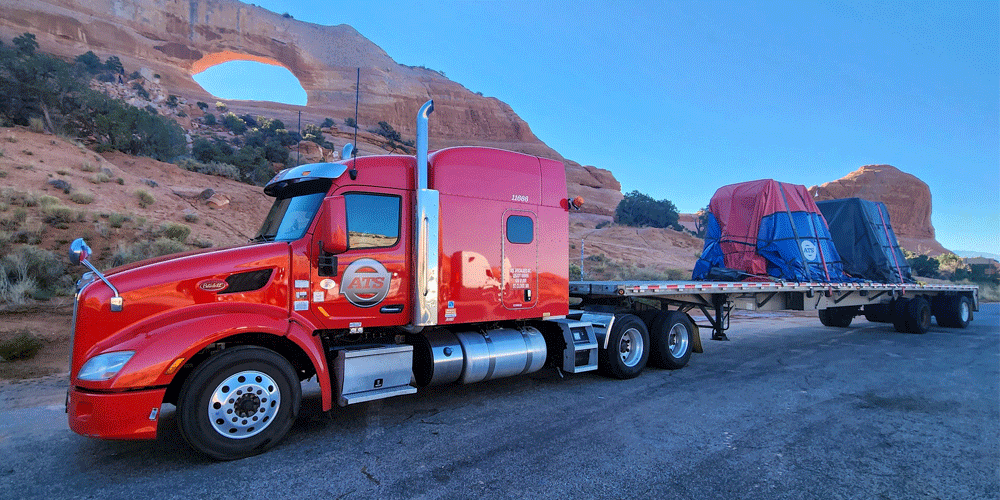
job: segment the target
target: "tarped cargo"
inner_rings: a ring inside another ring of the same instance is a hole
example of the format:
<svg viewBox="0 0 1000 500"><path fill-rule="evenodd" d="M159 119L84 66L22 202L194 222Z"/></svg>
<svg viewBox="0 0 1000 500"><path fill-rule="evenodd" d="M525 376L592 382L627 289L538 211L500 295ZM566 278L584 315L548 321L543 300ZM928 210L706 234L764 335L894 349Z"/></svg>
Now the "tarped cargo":
<svg viewBox="0 0 1000 500"><path fill-rule="evenodd" d="M888 210L883 203L854 198L815 202L827 221L836 248L844 262L844 270L853 277L884 283L912 283L911 271L901 250L891 225Z"/></svg>
<svg viewBox="0 0 1000 500"><path fill-rule="evenodd" d="M717 191L710 202L707 233L703 252L694 269L693 279L751 280L778 279L790 281L831 282L853 281L844 274L840 257L832 241L826 222L805 187L767 179L724 186Z"/></svg>

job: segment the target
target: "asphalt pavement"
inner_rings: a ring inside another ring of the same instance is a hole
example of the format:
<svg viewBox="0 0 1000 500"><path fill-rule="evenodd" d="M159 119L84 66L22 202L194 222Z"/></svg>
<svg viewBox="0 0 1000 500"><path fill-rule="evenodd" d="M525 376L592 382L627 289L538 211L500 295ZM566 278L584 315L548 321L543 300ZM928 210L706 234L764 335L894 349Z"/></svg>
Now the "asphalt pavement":
<svg viewBox="0 0 1000 500"><path fill-rule="evenodd" d="M1000 499L1000 304L984 304L967 330L933 327L927 335L897 334L890 325L868 323L862 316L848 329L822 327L817 318L776 314L733 319L729 342L714 342L703 328L704 354L695 354L686 368L674 371L648 369L636 379L619 382L593 373L561 376L549 367L531 375L471 385L429 388L412 395L321 412L315 383L307 384L301 415L284 442L263 455L232 462L218 463L192 452L179 436L171 407L165 407L157 441L113 442L84 438L69 431L63 411L65 377L50 377L0 386L0 499L104 498L429 498L465 498L892 499Z"/></svg>

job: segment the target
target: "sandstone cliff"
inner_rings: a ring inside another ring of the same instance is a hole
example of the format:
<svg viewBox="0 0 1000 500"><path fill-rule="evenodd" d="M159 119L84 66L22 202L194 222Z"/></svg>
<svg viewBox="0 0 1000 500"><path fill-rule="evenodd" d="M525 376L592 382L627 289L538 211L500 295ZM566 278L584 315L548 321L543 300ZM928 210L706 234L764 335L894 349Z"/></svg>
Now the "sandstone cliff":
<svg viewBox="0 0 1000 500"><path fill-rule="evenodd" d="M361 68L361 100L359 124L367 128L385 120L405 137L415 136L414 112L426 99L435 99L436 111L430 126L431 149L468 144L505 148L560 160L561 156L538 139L510 107L498 99L479 96L435 71L396 64L388 54L349 26L321 26L292 19L234 0L195 0L187 1L149 0L7 0L0 9L0 35L7 40L26 31L35 34L42 50L71 58L92 49L101 58L116 54L128 69L148 68L170 92L191 99L215 102L190 76L214 64L236 59L254 60L284 66L298 78L309 97L307 107L258 102L228 102L230 109L240 113L260 113L274 116L293 124L296 111L302 110L304 123L317 123L327 117L338 119L354 114L356 68Z"/></svg>
<svg viewBox="0 0 1000 500"><path fill-rule="evenodd" d="M931 194L928 186L916 177L889 165L866 165L840 179L808 188L816 201L855 197L885 203L889 211L892 226L902 248L921 254L933 256L948 252L935 238L935 231L931 223Z"/></svg>
<svg viewBox="0 0 1000 500"><path fill-rule="evenodd" d="M435 112L429 132L431 150L458 145L477 145L507 149L565 161L561 156L538 139L510 107L498 99L479 96L435 71L397 64L388 54L348 25L322 26L291 19L235 0L193 0L186 2L158 0L15 0L0 7L0 36L8 40L26 31L35 34L43 50L70 58L91 50L103 58L116 54L128 70L139 69L167 93L177 94L190 103L197 101L216 102L190 76L227 60L250 60L279 65L291 70L307 92L308 105L303 107L256 101L226 101L230 109L240 114L249 113L277 117L291 125L301 109L304 123L318 123L328 116L338 120L354 113L356 67L361 69L361 100L359 123L365 129L385 120L406 138L415 137L414 113L426 99L435 99ZM622 197L619 183L609 171L566 161L569 197L582 196L587 200L584 212L611 216ZM350 138L350 130L326 129L338 147ZM378 139L362 131L361 139L378 149ZM308 159L317 160L327 155L309 153ZM201 115L196 109L187 109L191 116ZM189 129L194 126L189 120L181 124Z"/></svg>

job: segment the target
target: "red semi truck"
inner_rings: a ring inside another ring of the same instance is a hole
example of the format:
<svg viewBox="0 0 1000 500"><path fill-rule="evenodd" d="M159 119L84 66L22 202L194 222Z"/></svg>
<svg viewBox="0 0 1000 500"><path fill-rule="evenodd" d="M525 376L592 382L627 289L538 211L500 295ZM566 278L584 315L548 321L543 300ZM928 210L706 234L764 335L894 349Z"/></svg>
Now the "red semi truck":
<svg viewBox="0 0 1000 500"><path fill-rule="evenodd" d="M622 379L638 376L647 363L666 368L685 367L692 351L701 352L699 329L687 312L700 308L717 338L723 338L732 309L817 309L825 325L843 326L862 311L873 320L894 321L900 331L926 331L933 313L941 324L965 326L979 305L976 287L811 283L573 282L568 277L568 213L577 204L567 198L564 168L560 162L496 149L463 146L427 153L427 120L434 107L431 100L417 114L417 156L374 156L299 166L282 171L263 188L275 201L257 237L247 245L159 257L100 273L87 259L91 251L82 239L72 242L69 258L92 269L77 283L67 409L70 428L81 435L105 439L155 439L162 404L174 404L179 430L191 447L218 459L234 459L259 453L278 443L293 424L299 409L302 381L316 376L325 409L416 392L422 386L480 381L534 372L549 364L569 374L597 370ZM580 304L570 311L571 294Z"/></svg>

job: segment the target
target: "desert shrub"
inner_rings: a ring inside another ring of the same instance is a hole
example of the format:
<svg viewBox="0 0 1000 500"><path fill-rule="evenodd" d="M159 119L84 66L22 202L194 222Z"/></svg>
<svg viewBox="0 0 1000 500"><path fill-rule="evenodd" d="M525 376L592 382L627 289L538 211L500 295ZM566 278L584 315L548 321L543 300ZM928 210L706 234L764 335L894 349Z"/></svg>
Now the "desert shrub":
<svg viewBox="0 0 1000 500"><path fill-rule="evenodd" d="M144 241L131 244L122 244L121 242L112 257L111 265L115 267L149 258L182 252L188 249L182 242L163 237L152 241Z"/></svg>
<svg viewBox="0 0 1000 500"><path fill-rule="evenodd" d="M187 213L185 214L184 214L183 218L186 222L193 223L197 222L199 219L199 215L196 213Z"/></svg>
<svg viewBox="0 0 1000 500"><path fill-rule="evenodd" d="M118 213L113 213L109 215L108 220L110 226L116 228L122 227L124 223L131 219L126 215Z"/></svg>
<svg viewBox="0 0 1000 500"><path fill-rule="evenodd" d="M41 243L41 236L44 230L44 227L40 221L34 220L28 220L19 228L13 232L12 239L12 243L19 243L31 245L36 245Z"/></svg>
<svg viewBox="0 0 1000 500"><path fill-rule="evenodd" d="M228 109L227 105L221 101L217 101L215 104L215 107L219 113L225 113Z"/></svg>
<svg viewBox="0 0 1000 500"><path fill-rule="evenodd" d="M104 64L104 69L113 73L118 74L124 74L124 69L123 65L118 57L112 55L107 58Z"/></svg>
<svg viewBox="0 0 1000 500"><path fill-rule="evenodd" d="M42 342L28 330L21 330L16 333L14 337L6 341L0 342L0 358L7 361L24 360L33 358L42 347Z"/></svg>
<svg viewBox="0 0 1000 500"><path fill-rule="evenodd" d="M243 119L233 113L229 112L224 114L221 119L221 124L238 136L242 134L248 129L247 125Z"/></svg>
<svg viewBox="0 0 1000 500"><path fill-rule="evenodd" d="M119 176L116 180L116 183L120 185L124 185L125 183L124 179L120 177Z"/></svg>
<svg viewBox="0 0 1000 500"><path fill-rule="evenodd" d="M668 200L656 200L645 194L634 190L626 195L616 208L615 221L620 224L639 227L646 226L662 228L674 227L678 222L679 216L675 205Z"/></svg>
<svg viewBox="0 0 1000 500"><path fill-rule="evenodd" d="M0 201L12 206L33 207L38 205L39 196L37 193L28 191L22 191L12 188L5 188L0 191Z"/></svg>
<svg viewBox="0 0 1000 500"><path fill-rule="evenodd" d="M37 117L33 117L29 119L28 127L30 131L36 133L40 133L44 131L44 123L42 119Z"/></svg>
<svg viewBox="0 0 1000 500"><path fill-rule="evenodd" d="M93 202L95 198L94 194L88 191L75 191L70 194L70 200L78 204L89 204Z"/></svg>
<svg viewBox="0 0 1000 500"><path fill-rule="evenodd" d="M147 100L151 98L148 92L141 83L136 82L132 84L132 89L136 91L137 95L142 98Z"/></svg>
<svg viewBox="0 0 1000 500"><path fill-rule="evenodd" d="M71 208L60 204L58 205L50 205L42 209L42 213L44 222L51 225L55 225L64 224L76 221L77 213Z"/></svg>
<svg viewBox="0 0 1000 500"><path fill-rule="evenodd" d="M200 173L208 175L212 175L219 176L234 180L240 180L240 171L236 166L216 161L210 161L206 163L192 159L183 159L178 162L178 165L186 170Z"/></svg>
<svg viewBox="0 0 1000 500"><path fill-rule="evenodd" d="M214 244L210 241L202 239L195 239L191 244L198 248L204 249L205 248L211 248Z"/></svg>
<svg viewBox="0 0 1000 500"><path fill-rule="evenodd" d="M53 196L47 195L43 195L38 198L38 203L41 207L45 207L51 205L60 203L60 199Z"/></svg>
<svg viewBox="0 0 1000 500"><path fill-rule="evenodd" d="M190 234L191 230L189 226L183 224L169 223L161 226L162 233L164 237L184 243Z"/></svg>
<svg viewBox="0 0 1000 500"><path fill-rule="evenodd" d="M91 74L95 74L101 71L102 67L101 62L99 57L91 51L87 51L86 53L79 55L75 58L75 61L83 66L85 70Z"/></svg>
<svg viewBox="0 0 1000 500"><path fill-rule="evenodd" d="M356 121L353 117L349 117L344 119L344 122L347 127L355 128L357 125Z"/></svg>
<svg viewBox="0 0 1000 500"><path fill-rule="evenodd" d="M323 128L329 128L334 126L335 122L331 118L327 118L319 125Z"/></svg>
<svg viewBox="0 0 1000 500"><path fill-rule="evenodd" d="M27 220L27 210L23 208L17 208L8 216L0 218L0 229L8 231L15 231Z"/></svg>
<svg viewBox="0 0 1000 500"><path fill-rule="evenodd" d="M172 108L176 108L179 104L178 100L178 96L171 94L170 94L166 100L165 103L168 107Z"/></svg>
<svg viewBox="0 0 1000 500"><path fill-rule="evenodd" d="M612 223L609 221L602 221L596 225L595 229L601 229L610 225Z"/></svg>
<svg viewBox="0 0 1000 500"><path fill-rule="evenodd" d="M138 200L139 204L142 208L146 208L150 206L156 202L154 196L147 191L142 189L135 191L134 194Z"/></svg>
<svg viewBox="0 0 1000 500"><path fill-rule="evenodd" d="M72 278L66 274L66 263L58 256L50 251L33 246L22 245L0 259L0 296L4 301L14 303L23 303L26 298L47 298L56 293L63 294L68 293L72 286Z"/></svg>
<svg viewBox="0 0 1000 500"><path fill-rule="evenodd" d="M216 125L217 121L215 115L211 113L206 113L203 117L203 123L207 125L212 126Z"/></svg>
<svg viewBox="0 0 1000 500"><path fill-rule="evenodd" d="M92 164L93 163L87 162L83 162L80 167L80 170L87 173L96 172L99 170L99 167Z"/></svg>
<svg viewBox="0 0 1000 500"><path fill-rule="evenodd" d="M111 177L107 174L102 172L90 177L89 179L91 183L96 184L106 183L111 181Z"/></svg>

